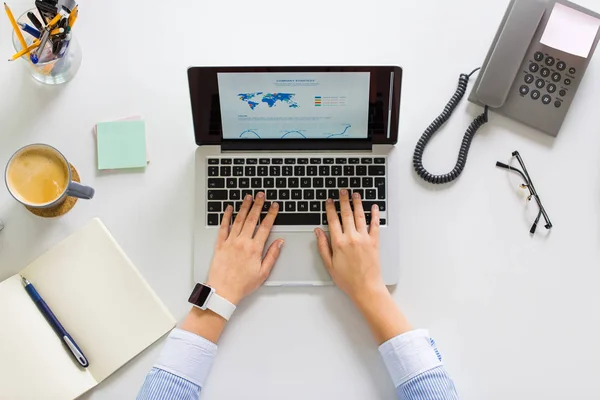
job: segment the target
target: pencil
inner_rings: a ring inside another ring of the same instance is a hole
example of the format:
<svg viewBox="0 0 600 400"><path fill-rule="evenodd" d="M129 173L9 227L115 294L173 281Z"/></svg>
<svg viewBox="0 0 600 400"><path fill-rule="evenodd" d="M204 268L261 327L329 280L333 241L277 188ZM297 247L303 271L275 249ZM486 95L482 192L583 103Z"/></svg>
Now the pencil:
<svg viewBox="0 0 600 400"><path fill-rule="evenodd" d="M17 53L12 56L8 61L13 61L18 59L27 54L36 48L41 44L38 40L34 40L33 44Z"/></svg>
<svg viewBox="0 0 600 400"><path fill-rule="evenodd" d="M77 19L78 15L78 5L76 5L69 16L68 21L68 26L67 31L70 31L75 23Z"/></svg>
<svg viewBox="0 0 600 400"><path fill-rule="evenodd" d="M22 50L27 48L27 44L12 13L10 9L6 3L4 3L5 10L17 37L21 45Z"/></svg>
<svg viewBox="0 0 600 400"><path fill-rule="evenodd" d="M46 29L50 29L60 21L60 19L64 16L60 13L58 13L48 24L46 27Z"/></svg>

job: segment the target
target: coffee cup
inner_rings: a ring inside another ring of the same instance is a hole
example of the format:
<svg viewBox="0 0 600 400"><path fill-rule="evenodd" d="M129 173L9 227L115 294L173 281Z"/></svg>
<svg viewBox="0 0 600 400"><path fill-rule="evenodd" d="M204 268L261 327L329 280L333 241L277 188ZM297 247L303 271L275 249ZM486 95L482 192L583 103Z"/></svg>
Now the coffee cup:
<svg viewBox="0 0 600 400"><path fill-rule="evenodd" d="M59 205L69 196L84 199L92 199L95 192L93 188L85 186L73 181L70 165L65 156L54 147L44 144L33 144L24 147L15 152L7 163L5 174L5 182L8 190L15 199L26 206L34 208L51 208Z"/></svg>

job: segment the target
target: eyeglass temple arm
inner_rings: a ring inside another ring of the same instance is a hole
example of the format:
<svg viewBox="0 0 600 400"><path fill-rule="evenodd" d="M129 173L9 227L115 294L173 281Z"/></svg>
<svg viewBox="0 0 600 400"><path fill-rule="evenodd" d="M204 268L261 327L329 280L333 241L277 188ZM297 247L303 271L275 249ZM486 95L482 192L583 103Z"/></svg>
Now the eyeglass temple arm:
<svg viewBox="0 0 600 400"><path fill-rule="evenodd" d="M496 162L496 166L502 168L506 169L510 171L516 172L516 173L520 174L524 181L524 183L528 183L529 181L522 171L521 171L518 169L510 166L504 163L500 162Z"/></svg>
<svg viewBox="0 0 600 400"><path fill-rule="evenodd" d="M537 226L542 215L542 212L541 207L536 218L530 230L530 233L533 234L535 233Z"/></svg>

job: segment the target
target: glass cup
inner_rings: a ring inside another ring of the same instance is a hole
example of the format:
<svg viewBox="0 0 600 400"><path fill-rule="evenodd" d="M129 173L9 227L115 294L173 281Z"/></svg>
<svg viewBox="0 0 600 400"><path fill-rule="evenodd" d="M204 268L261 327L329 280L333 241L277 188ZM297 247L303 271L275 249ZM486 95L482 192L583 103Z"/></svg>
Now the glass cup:
<svg viewBox="0 0 600 400"><path fill-rule="evenodd" d="M44 54L51 56L42 57L39 63L35 64L31 61L29 54L22 56L20 61L25 65L33 78L42 83L52 85L65 83L71 80L76 74L81 64L82 58L81 48L72 32L70 32L71 38L68 43L66 49L62 51L62 56L53 56L51 53L51 45L47 44ZM13 31L13 45L16 53L22 50L22 46L16 34ZM17 19L19 23L31 24L26 12ZM23 35L28 46L33 43L34 37L23 31ZM33 12L42 21L37 9L32 9L27 12ZM35 48L31 53L38 52Z"/></svg>

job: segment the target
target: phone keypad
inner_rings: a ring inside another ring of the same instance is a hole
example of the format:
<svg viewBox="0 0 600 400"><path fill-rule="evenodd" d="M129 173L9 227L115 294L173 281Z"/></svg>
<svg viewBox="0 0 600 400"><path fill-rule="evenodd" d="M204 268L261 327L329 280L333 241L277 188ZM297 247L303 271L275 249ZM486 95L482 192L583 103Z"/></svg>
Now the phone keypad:
<svg viewBox="0 0 600 400"><path fill-rule="evenodd" d="M518 88L519 92L522 97L528 97L534 101L540 101L544 105L553 105L557 108L561 107L563 102L568 94L569 87L575 79L576 68L568 66L566 62L538 51L534 53L532 58L528 66L528 70L524 72L523 83Z"/></svg>

